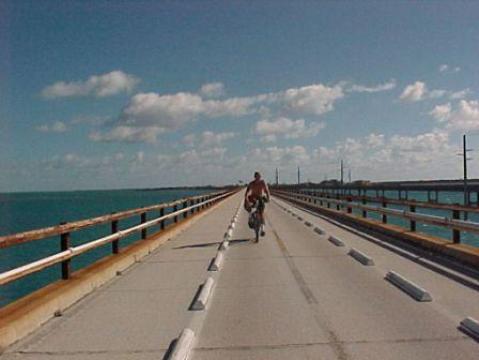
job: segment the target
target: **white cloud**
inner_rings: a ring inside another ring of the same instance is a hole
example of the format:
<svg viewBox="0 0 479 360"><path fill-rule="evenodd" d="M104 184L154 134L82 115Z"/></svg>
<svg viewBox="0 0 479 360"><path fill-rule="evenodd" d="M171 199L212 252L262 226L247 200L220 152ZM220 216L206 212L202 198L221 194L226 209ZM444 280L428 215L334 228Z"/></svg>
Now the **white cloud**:
<svg viewBox="0 0 479 360"><path fill-rule="evenodd" d="M89 134L90 140L97 142L137 142L156 143L158 135L165 131L161 128L152 126L148 127L139 127L123 126L119 125L121 126L116 126L109 130L105 132L95 131Z"/></svg>
<svg viewBox="0 0 479 360"><path fill-rule="evenodd" d="M348 169L352 169L354 179L388 180L409 179L428 179L440 176L451 176L456 172L455 146L451 145L448 133L442 130L436 130L411 136L400 135L386 136L382 134L373 134L360 138L348 138L331 147L319 147L312 152L312 166L324 174L329 174L329 177L338 178L339 174L339 163L342 158Z"/></svg>
<svg viewBox="0 0 479 360"><path fill-rule="evenodd" d="M233 98L222 101L216 100L204 100L198 95L190 93L184 93L180 92L172 95L160 95L156 93L140 93L132 97L127 106L123 109L119 120L121 124L138 127L149 126L156 126L166 130L175 130L182 127L188 123L195 120L201 116L212 118L223 117L236 117L245 115L250 111L250 107L255 101L250 98Z"/></svg>
<svg viewBox="0 0 479 360"><path fill-rule="evenodd" d="M220 82L212 82L214 83L209 83L202 85L199 92L205 97L219 97L224 95L225 91L224 84Z"/></svg>
<svg viewBox="0 0 479 360"><path fill-rule="evenodd" d="M379 134L371 133L365 138L365 142L368 147L372 149L378 148L384 145L385 143L384 138L385 140L385 136L383 134Z"/></svg>
<svg viewBox="0 0 479 360"><path fill-rule="evenodd" d="M304 147L299 145L289 147L276 147L278 146L263 148L256 148L250 151L248 158L254 160L259 163L266 163L288 165L295 164L293 165L307 163L310 159L309 155Z"/></svg>
<svg viewBox="0 0 479 360"><path fill-rule="evenodd" d="M134 164L139 165L145 161L145 154L141 151L131 156L125 156L125 153L120 152L109 155L93 156L88 156L72 153L68 153L61 155L56 155L42 160L41 163L42 168L49 170L66 170L70 171L74 169L78 169L82 170L89 169L96 171L105 171L120 167L121 168L126 164Z"/></svg>
<svg viewBox="0 0 479 360"><path fill-rule="evenodd" d="M437 89L429 90L424 82L416 81L416 82L405 87L405 88L399 98L404 101L415 102L428 99L435 99L447 96L451 99L460 99L465 97L470 93L470 89L465 89L458 91L454 92L442 89Z"/></svg>
<svg viewBox="0 0 479 360"><path fill-rule="evenodd" d="M121 123L125 125L142 127L147 126L157 126L166 129L177 129L192 120L202 112L204 104L201 97L197 95L189 93L179 93L172 95L160 95L156 93L139 93L132 97L127 105L123 110L120 119Z"/></svg>
<svg viewBox="0 0 479 360"><path fill-rule="evenodd" d="M452 92L449 97L451 98L449 99L462 99L469 95L471 92L472 91L468 88L458 91L454 92Z"/></svg>
<svg viewBox="0 0 479 360"><path fill-rule="evenodd" d="M449 103L445 103L447 104L438 105L433 108L429 113L431 115L437 120L441 122L446 121L449 117L451 113L451 104Z"/></svg>
<svg viewBox="0 0 479 360"><path fill-rule="evenodd" d="M408 101L415 102L422 100L427 91L427 89L425 83L420 81L417 81L413 84L411 84L405 87L405 88L400 96L400 99L404 101Z"/></svg>
<svg viewBox="0 0 479 360"><path fill-rule="evenodd" d="M449 68L450 67L446 64L441 64L438 69L440 73L441 72L444 72L448 70Z"/></svg>
<svg viewBox="0 0 479 360"><path fill-rule="evenodd" d="M206 131L201 134L201 140L199 146L203 148L210 147L217 147L221 145L226 141L231 139L235 137L235 133L231 132L215 133L210 131Z"/></svg>
<svg viewBox="0 0 479 360"><path fill-rule="evenodd" d="M382 84L377 85L368 87L363 85L353 84L348 90L348 91L355 92L362 92L373 93L378 92L387 91L391 90L395 88L397 84L395 79L392 79L387 82Z"/></svg>
<svg viewBox="0 0 479 360"><path fill-rule="evenodd" d="M268 143L272 143L277 141L277 136L272 134L268 135L266 135L261 137L260 140L261 142Z"/></svg>
<svg viewBox="0 0 479 360"><path fill-rule="evenodd" d="M107 116L101 116L85 115L81 115L73 118L70 122L70 124L75 125L85 124L89 125L93 125L97 126L98 125L102 125L111 120L111 118Z"/></svg>
<svg viewBox="0 0 479 360"><path fill-rule="evenodd" d="M37 131L44 132L62 133L67 131L68 129L64 122L60 121L57 121L52 124L48 125L49 124L43 124L37 127Z"/></svg>
<svg viewBox="0 0 479 360"><path fill-rule="evenodd" d="M190 171L194 169L203 171L207 171L210 168L220 168L225 158L225 154L228 150L224 147L214 147L200 150L196 149L191 149L177 154L171 155L159 154L157 158L158 165L165 168L172 168L176 170L182 169L183 170Z"/></svg>
<svg viewBox="0 0 479 360"><path fill-rule="evenodd" d="M316 136L325 126L324 122L313 123L308 126L304 119L293 120L283 117L272 120L261 120L256 123L254 131L255 133L264 137L261 141L267 142L271 142L275 141L277 135L281 135L285 138L289 138L294 139L312 137Z"/></svg>
<svg viewBox="0 0 479 360"><path fill-rule="evenodd" d="M438 89L434 89L436 90L429 91L428 94L428 98L438 98L442 97L447 94L447 92L446 90Z"/></svg>
<svg viewBox="0 0 479 360"><path fill-rule="evenodd" d="M333 110L336 102L345 96L344 89L345 83L339 83L333 86L321 84L314 84L297 88L292 88L282 91L267 93L244 97L234 97L220 100L204 98L200 95L218 95L224 87L222 83L210 83L204 85L198 94L183 92L173 94L139 93L133 96L123 109L113 128L103 132L96 131L90 134L90 139L94 141L133 141L156 142L158 134L179 129L200 118L210 119L227 117L234 118L255 114L271 117L276 117L282 124L272 124L264 120L258 127L265 126L285 126L288 130L281 132L265 133L263 141L276 141L276 133L288 138L299 138L311 136L315 136L326 124L319 122L307 125L303 119L289 121L288 116L305 115L314 115L318 116ZM354 91L369 92L383 91L395 87L395 80L372 87L356 86ZM190 146L196 140L191 137L182 139L184 143ZM209 139L217 145L223 140ZM203 145L209 141L205 140Z"/></svg>
<svg viewBox="0 0 479 360"><path fill-rule="evenodd" d="M461 68L457 66L456 67L452 67L447 64L442 64L438 67L438 71L442 73L456 73L462 70L461 69Z"/></svg>
<svg viewBox="0 0 479 360"><path fill-rule="evenodd" d="M43 89L41 93L43 97L48 98L73 97L86 96L93 95L97 97L104 97L114 95L123 92L131 92L135 86L139 83L139 79L132 75L131 75L118 70L100 75L94 75L90 77L85 81L78 81L70 82L60 81L48 86Z"/></svg>
<svg viewBox="0 0 479 360"><path fill-rule="evenodd" d="M269 103L277 104L285 111L292 114L300 114L321 115L334 109L334 105L336 101L344 97L343 89L341 85L336 85L331 87L320 84L315 84L298 88L292 88L282 92L269 94L266 97L266 101Z"/></svg>
<svg viewBox="0 0 479 360"><path fill-rule="evenodd" d="M466 100L461 100L453 110L451 104L446 104L437 106L429 113L438 121L446 124L446 129L453 131L474 131L479 130L479 101L475 100L468 101Z"/></svg>
<svg viewBox="0 0 479 360"><path fill-rule="evenodd" d="M205 131L200 134L189 134L183 137L182 142L184 144L187 146L192 147L196 145L200 148L204 148L219 147L226 141L234 138L236 134L233 132L223 132L217 133L210 131Z"/></svg>
<svg viewBox="0 0 479 360"><path fill-rule="evenodd" d="M200 118L222 118L226 117L235 118L253 114L295 114L320 115L334 109L334 103L344 96L341 85L329 86L321 84L316 84L297 88L291 88L284 91L262 94L246 97L235 97L222 100L204 99L200 95L186 92L162 95L153 92L149 93L140 93L133 96L122 111L116 122L116 126L109 134L103 135L96 133L92 134L91 139L109 141L123 138L127 141L132 141L129 139L148 138L151 143L152 138L163 132L177 130ZM318 124L307 128L309 132L316 134L325 124ZM134 131L133 128L145 128L155 129L154 135L148 135L143 131ZM288 137L300 137L304 135L298 131ZM193 139L183 139L187 141Z"/></svg>

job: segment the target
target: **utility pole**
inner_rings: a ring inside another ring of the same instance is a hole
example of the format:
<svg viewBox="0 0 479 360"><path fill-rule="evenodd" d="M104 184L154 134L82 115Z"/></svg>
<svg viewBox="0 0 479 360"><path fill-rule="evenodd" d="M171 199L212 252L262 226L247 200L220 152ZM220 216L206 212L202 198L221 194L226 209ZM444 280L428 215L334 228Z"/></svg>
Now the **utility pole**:
<svg viewBox="0 0 479 360"><path fill-rule="evenodd" d="M297 170L297 182L299 186L301 179L300 172L300 168L298 165Z"/></svg>
<svg viewBox="0 0 479 360"><path fill-rule="evenodd" d="M348 178L350 184L352 180L351 179L351 170L349 167L348 172Z"/></svg>
<svg viewBox="0 0 479 360"><path fill-rule="evenodd" d="M278 187L279 183L279 175L278 168L276 168L276 184Z"/></svg>
<svg viewBox="0 0 479 360"><path fill-rule="evenodd" d="M343 182L344 169L343 164L343 160L341 159L340 165L340 169L341 183L340 181L341 185L343 185L344 181Z"/></svg>
<svg viewBox="0 0 479 360"><path fill-rule="evenodd" d="M467 149L466 142L466 136L464 133L463 138L463 153L458 155L462 155L463 159L463 170L464 176L463 174L464 192L464 205L467 206L469 205L468 182L467 175L467 161L472 159L467 157L467 152L472 151L472 149Z"/></svg>

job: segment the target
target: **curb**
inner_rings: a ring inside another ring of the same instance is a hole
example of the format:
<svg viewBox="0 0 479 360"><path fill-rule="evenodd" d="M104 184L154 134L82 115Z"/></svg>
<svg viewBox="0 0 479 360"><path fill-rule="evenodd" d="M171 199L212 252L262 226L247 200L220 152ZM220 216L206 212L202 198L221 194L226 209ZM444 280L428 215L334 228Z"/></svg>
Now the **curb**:
<svg viewBox="0 0 479 360"><path fill-rule="evenodd" d="M386 274L385 279L398 287L416 300L422 302L427 302L432 301L432 297L427 291L411 281L403 277L394 271L390 271Z"/></svg>
<svg viewBox="0 0 479 360"><path fill-rule="evenodd" d="M348 254L362 264L366 266L373 266L374 264L374 262L372 258L358 250L353 248L352 247L348 253Z"/></svg>
<svg viewBox="0 0 479 360"><path fill-rule="evenodd" d="M208 299L212 291L213 285L214 285L214 281L212 277L209 277L205 282L203 285L199 294L191 307L191 310L204 310L208 301Z"/></svg>

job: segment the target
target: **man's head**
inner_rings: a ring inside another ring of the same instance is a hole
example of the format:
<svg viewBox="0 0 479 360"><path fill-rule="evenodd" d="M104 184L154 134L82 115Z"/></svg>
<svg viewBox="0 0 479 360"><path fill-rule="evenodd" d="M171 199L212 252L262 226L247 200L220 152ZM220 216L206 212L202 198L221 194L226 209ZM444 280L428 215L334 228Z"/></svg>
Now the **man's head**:
<svg viewBox="0 0 479 360"><path fill-rule="evenodd" d="M254 174L255 181L256 180L260 180L261 178L261 177L260 173L256 171Z"/></svg>

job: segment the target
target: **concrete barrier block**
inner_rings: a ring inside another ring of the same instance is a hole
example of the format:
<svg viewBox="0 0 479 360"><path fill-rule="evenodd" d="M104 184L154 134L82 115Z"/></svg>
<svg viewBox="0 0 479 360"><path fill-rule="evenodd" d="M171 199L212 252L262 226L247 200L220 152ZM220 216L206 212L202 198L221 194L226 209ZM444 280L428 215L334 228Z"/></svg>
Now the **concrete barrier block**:
<svg viewBox="0 0 479 360"><path fill-rule="evenodd" d="M373 259L360 251L356 249L352 248L348 253L348 254L362 264L366 266L372 266L375 264L374 263Z"/></svg>
<svg viewBox="0 0 479 360"><path fill-rule="evenodd" d="M460 322L460 329L477 339L479 339L479 321L471 317L466 318Z"/></svg>
<svg viewBox="0 0 479 360"><path fill-rule="evenodd" d="M312 223L308 221L304 221L306 222L304 223L307 227L311 227L312 225Z"/></svg>
<svg viewBox="0 0 479 360"><path fill-rule="evenodd" d="M345 245L343 241L338 238L334 236L329 236L328 240L335 245L340 247L344 247Z"/></svg>
<svg viewBox="0 0 479 360"><path fill-rule="evenodd" d="M303 221L303 218L299 216L297 216L297 218L299 221Z"/></svg>
<svg viewBox="0 0 479 360"><path fill-rule="evenodd" d="M187 359L193 345L194 337L195 337L194 333L191 329L185 328L180 334L177 340L173 350L168 358L168 359L173 360L185 360Z"/></svg>
<svg viewBox="0 0 479 360"><path fill-rule="evenodd" d="M427 291L416 284L393 271L389 271L384 278L399 288L418 301L425 302L432 301L432 297Z"/></svg>
<svg viewBox="0 0 479 360"><path fill-rule="evenodd" d="M324 235L325 233L325 232L322 228L318 227L315 227L314 230L315 232L321 235Z"/></svg>
<svg viewBox="0 0 479 360"><path fill-rule="evenodd" d="M222 265L224 258L223 252L219 251L216 256L213 260L209 268L209 271L219 271Z"/></svg>
<svg viewBox="0 0 479 360"><path fill-rule="evenodd" d="M206 306L212 290L214 283L213 277L209 277L205 282L202 287L200 291L191 308L192 310L199 311L204 310Z"/></svg>

